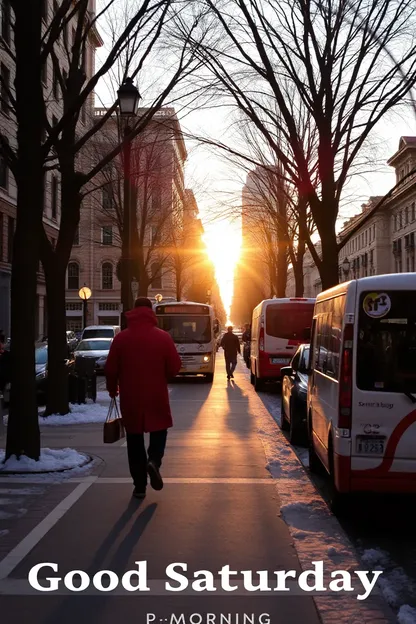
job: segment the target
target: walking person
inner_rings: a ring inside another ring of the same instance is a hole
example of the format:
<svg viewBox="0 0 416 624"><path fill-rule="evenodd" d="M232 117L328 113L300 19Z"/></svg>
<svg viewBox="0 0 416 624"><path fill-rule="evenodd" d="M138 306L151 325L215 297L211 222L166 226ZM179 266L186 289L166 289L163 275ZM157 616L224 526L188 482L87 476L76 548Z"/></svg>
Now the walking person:
<svg viewBox="0 0 416 624"><path fill-rule="evenodd" d="M241 350L239 338L233 333L233 327L231 326L227 328L227 333L223 337L221 341L221 346L224 350L226 365L227 379L234 378L233 374L235 370L237 363L237 354L241 354Z"/></svg>
<svg viewBox="0 0 416 624"><path fill-rule="evenodd" d="M116 335L111 345L105 368L107 389L111 398L115 398L119 392L121 415L126 432L127 447L129 466L134 485L133 497L145 498L148 478L153 489L162 490L163 484L160 469L165 450L168 429L173 425L169 401L168 381L177 375L181 366L181 361L171 336L157 327L157 321L150 299L140 296L135 302L135 308L126 313L127 328ZM144 435L150 432L150 443L146 454Z"/></svg>

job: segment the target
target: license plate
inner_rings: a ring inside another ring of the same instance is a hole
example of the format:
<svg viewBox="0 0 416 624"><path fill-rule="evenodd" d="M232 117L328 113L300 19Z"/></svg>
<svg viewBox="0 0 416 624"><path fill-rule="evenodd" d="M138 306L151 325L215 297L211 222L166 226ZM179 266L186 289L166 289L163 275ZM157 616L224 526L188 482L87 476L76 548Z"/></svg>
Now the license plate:
<svg viewBox="0 0 416 624"><path fill-rule="evenodd" d="M384 455L385 449L385 442L386 438L382 437L357 436L356 441L356 452L360 454L375 455Z"/></svg>
<svg viewBox="0 0 416 624"><path fill-rule="evenodd" d="M290 359L284 358L271 358L271 363L274 364L288 364L290 361Z"/></svg>

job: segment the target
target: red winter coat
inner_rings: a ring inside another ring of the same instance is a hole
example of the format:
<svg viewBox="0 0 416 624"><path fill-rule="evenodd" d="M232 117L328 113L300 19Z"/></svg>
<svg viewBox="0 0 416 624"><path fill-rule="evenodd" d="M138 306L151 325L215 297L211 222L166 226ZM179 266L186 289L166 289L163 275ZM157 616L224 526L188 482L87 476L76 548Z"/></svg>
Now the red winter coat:
<svg viewBox="0 0 416 624"><path fill-rule="evenodd" d="M128 327L115 336L110 349L105 368L107 389L111 395L119 391L121 414L125 428L128 433L145 433L169 428L173 425L169 401L168 381L177 375L181 366L181 361L171 336L157 327L156 316L152 309L145 307L138 307L126 313Z"/></svg>

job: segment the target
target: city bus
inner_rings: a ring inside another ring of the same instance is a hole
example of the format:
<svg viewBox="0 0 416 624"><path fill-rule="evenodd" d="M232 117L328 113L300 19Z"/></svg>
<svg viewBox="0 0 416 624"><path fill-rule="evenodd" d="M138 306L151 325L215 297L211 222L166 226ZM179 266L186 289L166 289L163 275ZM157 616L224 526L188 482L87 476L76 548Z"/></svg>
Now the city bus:
<svg viewBox="0 0 416 624"><path fill-rule="evenodd" d="M272 381L281 382L281 368L288 365L300 344L309 342L315 303L315 298L294 298L279 298L264 300L253 310L251 333L250 366L251 374L251 382L257 390L262 391L265 383Z"/></svg>
<svg viewBox="0 0 416 624"><path fill-rule="evenodd" d="M203 375L209 382L213 381L215 368L216 348L216 340L219 328L212 306L193 302L169 302L156 304L154 308L159 327L170 334L174 341L182 361L182 366L178 376L197 375Z"/></svg>

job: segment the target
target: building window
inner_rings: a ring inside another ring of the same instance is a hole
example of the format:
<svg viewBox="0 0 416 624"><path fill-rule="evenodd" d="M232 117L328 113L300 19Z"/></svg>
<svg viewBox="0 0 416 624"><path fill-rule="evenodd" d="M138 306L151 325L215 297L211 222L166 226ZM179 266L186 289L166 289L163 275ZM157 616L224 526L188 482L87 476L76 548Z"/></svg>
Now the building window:
<svg viewBox="0 0 416 624"><path fill-rule="evenodd" d="M14 237L15 221L12 217L8 217L8 248L7 259L8 263L12 264L13 254L13 243Z"/></svg>
<svg viewBox="0 0 416 624"><path fill-rule="evenodd" d="M412 222L415 221L416 217L415 210L415 202L413 202L411 206L411 218Z"/></svg>
<svg viewBox="0 0 416 624"><path fill-rule="evenodd" d="M11 11L10 0L2 0L1 5L1 34L4 42L8 45L10 45L11 20Z"/></svg>
<svg viewBox="0 0 416 624"><path fill-rule="evenodd" d="M394 218L394 232L398 231L397 230L397 216L395 213Z"/></svg>
<svg viewBox="0 0 416 624"><path fill-rule="evenodd" d="M114 201L113 188L111 183L106 183L102 188L102 206L103 210L108 211L112 211L114 208Z"/></svg>
<svg viewBox="0 0 416 624"><path fill-rule="evenodd" d="M399 214L399 228L400 230L403 226L403 219L402 210Z"/></svg>
<svg viewBox="0 0 416 624"><path fill-rule="evenodd" d="M112 290L113 288L113 267L111 263L107 262L102 265L102 289L108 290Z"/></svg>
<svg viewBox="0 0 416 624"><path fill-rule="evenodd" d="M374 223L373 228L373 240L375 240L376 232L376 227Z"/></svg>
<svg viewBox="0 0 416 624"><path fill-rule="evenodd" d="M51 185L51 203L52 219L56 219L57 217L58 205L58 181L57 177L54 175L52 176Z"/></svg>
<svg viewBox="0 0 416 624"><path fill-rule="evenodd" d="M10 108L10 99L9 95L10 91L10 71L7 66L3 63L1 63L1 69L0 67L1 75L1 86L0 90L1 100L1 111L5 114L9 114Z"/></svg>
<svg viewBox="0 0 416 624"><path fill-rule="evenodd" d="M80 244L79 227L79 223L78 225L75 232L74 238L73 245L78 245Z"/></svg>
<svg viewBox="0 0 416 624"><path fill-rule="evenodd" d="M153 263L152 266L152 273L151 288L158 288L158 289L162 288L162 279L160 273L160 267L158 263Z"/></svg>
<svg viewBox="0 0 416 624"><path fill-rule="evenodd" d="M407 206L405 209L405 225L408 225L409 221L409 209Z"/></svg>
<svg viewBox="0 0 416 624"><path fill-rule="evenodd" d="M7 190L8 186L8 169L5 158L1 155L0 156L0 187Z"/></svg>
<svg viewBox="0 0 416 624"><path fill-rule="evenodd" d="M113 243L113 230L112 226L103 226L102 229L102 244L105 245L112 245Z"/></svg>
<svg viewBox="0 0 416 624"><path fill-rule="evenodd" d="M79 274L80 272L78 263L74 262L70 262L68 266L68 289L71 290L79 290Z"/></svg>

